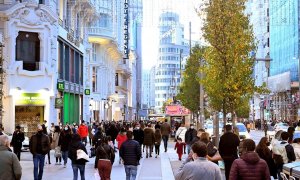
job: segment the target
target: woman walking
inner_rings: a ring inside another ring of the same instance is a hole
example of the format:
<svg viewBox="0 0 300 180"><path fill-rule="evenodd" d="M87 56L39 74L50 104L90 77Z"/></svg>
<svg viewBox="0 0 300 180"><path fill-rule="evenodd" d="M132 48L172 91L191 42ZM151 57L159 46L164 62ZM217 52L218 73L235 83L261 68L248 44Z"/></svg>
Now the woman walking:
<svg viewBox="0 0 300 180"><path fill-rule="evenodd" d="M273 159L272 158L272 153L268 147L270 144L270 143L266 137L262 137L260 141L256 148L256 152L259 156L259 157L267 162L269 169L270 175L274 177L274 179L278 179L277 178L276 166Z"/></svg>
<svg viewBox="0 0 300 180"><path fill-rule="evenodd" d="M155 158L157 158L159 156L160 152L160 146L162 138L161 130L158 128L155 129L155 135L154 133L155 139L155 154L156 154Z"/></svg>
<svg viewBox="0 0 300 180"><path fill-rule="evenodd" d="M101 180L110 180L111 170L112 170L112 166L114 162L115 157L114 150L108 143L108 138L104 138L102 142L98 147L96 151L95 166L93 167L98 168L98 171L101 178Z"/></svg>
<svg viewBox="0 0 300 180"><path fill-rule="evenodd" d="M72 139L71 130L69 127L70 126L65 126L65 127L61 134L60 135L59 142L58 144L61 148L62 156L64 163L64 168L66 168L66 166L68 158L68 151L69 145Z"/></svg>
<svg viewBox="0 0 300 180"><path fill-rule="evenodd" d="M60 134L61 131L60 130L59 126L55 126L55 131L54 129L53 136L51 145L51 149L55 150L55 155L54 153L56 160L55 166L56 165L61 165L61 152L58 151L60 151L60 147L58 145ZM60 152L60 156L59 154Z"/></svg>
<svg viewBox="0 0 300 180"><path fill-rule="evenodd" d="M72 162L73 176L73 180L77 180L78 178L78 169L80 172L81 180L85 180L85 165L87 161L88 160L82 159L77 159L77 151L80 150L81 150L87 154L87 151L83 143L82 143L80 135L76 134L74 134L71 142L69 147L68 156L71 160Z"/></svg>

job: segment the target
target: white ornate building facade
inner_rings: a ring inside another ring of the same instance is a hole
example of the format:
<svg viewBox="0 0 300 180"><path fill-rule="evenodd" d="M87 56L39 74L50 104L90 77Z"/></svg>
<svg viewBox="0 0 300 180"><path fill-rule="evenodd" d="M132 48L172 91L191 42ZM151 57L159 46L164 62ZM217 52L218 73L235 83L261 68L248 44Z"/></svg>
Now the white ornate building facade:
<svg viewBox="0 0 300 180"><path fill-rule="evenodd" d="M133 99L132 94L136 94L136 61L137 57L134 48L130 49L129 60L123 61L124 37L123 27L124 19L124 2L115 0L111 1L105 0L87 0L83 1L77 0L0 0L0 43L4 45L2 55L5 72L3 90L3 119L0 123L4 125L5 131L12 132L16 125L21 125L28 137L35 132L37 125L47 121L46 126L50 126L50 123L57 123L61 122L65 124L78 123L82 120L121 120L123 107L134 109L137 97ZM125 114L127 120L133 119L128 109Z"/></svg>

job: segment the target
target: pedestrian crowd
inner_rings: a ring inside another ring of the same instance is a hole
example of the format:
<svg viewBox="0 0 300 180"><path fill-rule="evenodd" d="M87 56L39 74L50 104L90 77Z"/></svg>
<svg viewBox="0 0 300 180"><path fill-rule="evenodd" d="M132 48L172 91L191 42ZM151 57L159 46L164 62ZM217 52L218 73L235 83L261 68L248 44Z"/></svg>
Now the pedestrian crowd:
<svg viewBox="0 0 300 180"><path fill-rule="evenodd" d="M128 123L108 122L94 122L91 124L82 121L80 125L75 124L69 125L57 125L51 124L49 131L45 124L38 125L36 133L30 138L29 149L33 156L33 161L34 167L33 172L34 180L41 180L43 176L44 164L51 164L49 151L53 150L56 162L55 165L62 165L66 167L69 158L73 171L73 179L77 180L80 174L81 180L85 180L85 164L93 157L95 157L94 168L98 170L99 175L101 179L110 179L113 164L115 160L115 154L118 153L120 158L119 163L124 165L126 180L132 180L136 179L138 166L144 152L145 158L157 158L161 155L160 147L162 141L164 152L168 152L168 143L171 130L170 123L166 122L153 124L141 121ZM253 179L258 180L271 179L271 175L274 179L281 179L281 174L284 164L296 161L300 161L300 138L292 138L295 128L290 127L288 132L278 131L271 143L267 137L261 138L260 142L256 145L254 141L250 139L245 139L241 141L239 135L235 133L231 124L224 127L224 132L219 141L218 148L214 145L209 134L203 129L196 130L192 124L184 133L176 133L176 142L174 148L178 156L179 161L183 160L183 164L175 174L175 180L196 179L222 179L221 171L218 165L220 161L224 162L226 179L233 180L242 179L249 180ZM0 168L0 179L21 179L22 173L20 163L22 143L24 140L24 134L21 130L20 126L16 126L16 130L13 134L11 143L6 135L2 135L2 127L0 124L0 166L6 168ZM85 148L89 142L91 149ZM182 157L187 153L187 159ZM13 146L13 151L9 148ZM181 131L179 127L177 131Z"/></svg>

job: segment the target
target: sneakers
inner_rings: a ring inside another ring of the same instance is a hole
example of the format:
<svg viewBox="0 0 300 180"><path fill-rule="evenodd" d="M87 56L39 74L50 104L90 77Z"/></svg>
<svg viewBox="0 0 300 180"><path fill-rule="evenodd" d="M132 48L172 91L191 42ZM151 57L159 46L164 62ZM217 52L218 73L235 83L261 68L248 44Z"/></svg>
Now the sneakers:
<svg viewBox="0 0 300 180"><path fill-rule="evenodd" d="M157 155L154 157L157 158L159 156Z"/></svg>
<svg viewBox="0 0 300 180"><path fill-rule="evenodd" d="M152 157L151 153L150 156L151 157Z"/></svg>
<svg viewBox="0 0 300 180"><path fill-rule="evenodd" d="M64 168L66 168L66 164L64 164Z"/></svg>
<svg viewBox="0 0 300 180"><path fill-rule="evenodd" d="M148 154L147 153L146 158L148 158Z"/></svg>

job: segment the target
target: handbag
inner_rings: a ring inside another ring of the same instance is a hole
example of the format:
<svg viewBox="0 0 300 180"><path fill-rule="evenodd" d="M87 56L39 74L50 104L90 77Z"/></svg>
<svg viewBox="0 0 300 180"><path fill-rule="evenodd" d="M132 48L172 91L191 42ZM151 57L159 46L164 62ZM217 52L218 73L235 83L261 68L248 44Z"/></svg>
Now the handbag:
<svg viewBox="0 0 300 180"><path fill-rule="evenodd" d="M58 146L55 148L54 157L58 158L62 156L61 149L61 148L62 147Z"/></svg>
<svg viewBox="0 0 300 180"><path fill-rule="evenodd" d="M77 160L83 159L87 161L89 161L89 156L81 149L79 149L75 152L77 152Z"/></svg>
<svg viewBox="0 0 300 180"><path fill-rule="evenodd" d="M91 151L90 158L97 156L96 155L95 148L91 148L90 151Z"/></svg>

